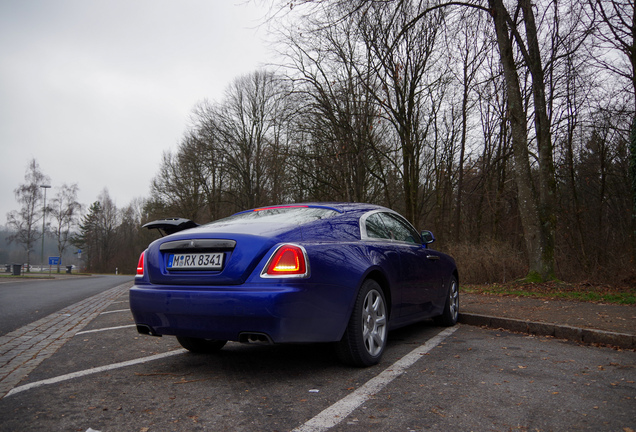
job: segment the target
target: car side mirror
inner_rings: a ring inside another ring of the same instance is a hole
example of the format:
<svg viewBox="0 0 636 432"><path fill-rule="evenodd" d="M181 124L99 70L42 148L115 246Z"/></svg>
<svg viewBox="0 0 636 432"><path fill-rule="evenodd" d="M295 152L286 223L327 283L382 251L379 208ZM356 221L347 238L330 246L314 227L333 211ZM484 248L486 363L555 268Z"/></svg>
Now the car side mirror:
<svg viewBox="0 0 636 432"><path fill-rule="evenodd" d="M421 235L423 243L427 245L433 243L435 240L435 238L432 232L427 230L425 230L421 232Z"/></svg>

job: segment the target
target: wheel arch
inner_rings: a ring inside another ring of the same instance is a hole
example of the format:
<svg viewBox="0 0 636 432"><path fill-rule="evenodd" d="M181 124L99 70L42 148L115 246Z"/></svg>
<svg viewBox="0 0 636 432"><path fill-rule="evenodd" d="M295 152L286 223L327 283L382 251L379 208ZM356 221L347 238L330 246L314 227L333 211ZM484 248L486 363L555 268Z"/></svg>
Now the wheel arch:
<svg viewBox="0 0 636 432"><path fill-rule="evenodd" d="M382 289L387 305L387 310L390 318L392 314L392 295L389 281L382 271L378 269L373 269L365 275L361 280L358 289L359 290L362 285L366 280L371 279L378 283Z"/></svg>

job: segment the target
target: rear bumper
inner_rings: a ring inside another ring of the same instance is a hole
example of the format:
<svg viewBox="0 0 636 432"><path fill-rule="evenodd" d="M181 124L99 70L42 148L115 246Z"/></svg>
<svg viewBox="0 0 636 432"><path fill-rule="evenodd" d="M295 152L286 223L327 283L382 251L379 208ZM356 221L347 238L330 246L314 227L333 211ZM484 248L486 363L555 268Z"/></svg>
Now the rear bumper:
<svg viewBox="0 0 636 432"><path fill-rule="evenodd" d="M238 341L241 333L265 333L274 343L331 342L340 340L348 323L354 294L341 286L329 286L306 283L294 285L223 287L208 288L175 286L135 285L130 289L130 305L136 324L150 327L153 334L184 336L221 340Z"/></svg>

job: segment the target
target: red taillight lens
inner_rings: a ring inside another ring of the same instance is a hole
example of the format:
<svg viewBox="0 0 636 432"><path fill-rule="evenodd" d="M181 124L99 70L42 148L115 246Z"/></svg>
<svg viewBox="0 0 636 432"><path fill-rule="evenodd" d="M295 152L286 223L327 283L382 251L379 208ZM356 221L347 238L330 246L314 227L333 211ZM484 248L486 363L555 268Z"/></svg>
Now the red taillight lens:
<svg viewBox="0 0 636 432"><path fill-rule="evenodd" d="M277 277L292 276L305 276L308 274L307 263L304 251L301 247L293 245L284 245L277 250L269 262L264 275Z"/></svg>
<svg viewBox="0 0 636 432"><path fill-rule="evenodd" d="M144 274L144 258L145 252L142 252L139 259L136 274L136 276L143 276Z"/></svg>

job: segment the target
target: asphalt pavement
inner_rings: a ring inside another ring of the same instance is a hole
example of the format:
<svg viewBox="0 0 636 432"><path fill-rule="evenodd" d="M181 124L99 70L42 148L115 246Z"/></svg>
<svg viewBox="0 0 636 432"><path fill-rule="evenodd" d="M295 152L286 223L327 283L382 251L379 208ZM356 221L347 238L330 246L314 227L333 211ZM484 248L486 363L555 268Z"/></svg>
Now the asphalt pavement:
<svg viewBox="0 0 636 432"><path fill-rule="evenodd" d="M510 296L496 296L460 293L460 322L465 324L558 338L589 344L604 345L626 349L636 349L636 307L572 301L535 299ZM92 320L113 301L128 290L132 281L108 290L84 300L0 337L0 399L44 360L52 355L68 340Z"/></svg>
<svg viewBox="0 0 636 432"><path fill-rule="evenodd" d="M38 275L33 273L29 276L15 277L0 277L0 337L56 312L66 307L128 281L132 281L132 276L100 275L93 276L87 275L75 275L57 274L53 277L47 277L49 274Z"/></svg>
<svg viewBox="0 0 636 432"><path fill-rule="evenodd" d="M127 292L133 282L127 282L62 308L0 337L0 430L171 430L178 431L209 430L332 430L336 432L368 430L633 430L633 349L598 348L525 335L549 335L593 345L633 347L636 307L461 293L460 321L466 324L443 330L427 322L392 332L385 358L379 368L344 368L324 346L256 346L230 343L218 356L199 356L186 354L173 338L150 338L137 335L128 309ZM489 331L482 326L510 331Z"/></svg>
<svg viewBox="0 0 636 432"><path fill-rule="evenodd" d="M133 283L129 282L110 289L69 306L0 337L0 398L7 394L16 385L46 359L50 357L79 331L85 327L118 297L127 291Z"/></svg>

